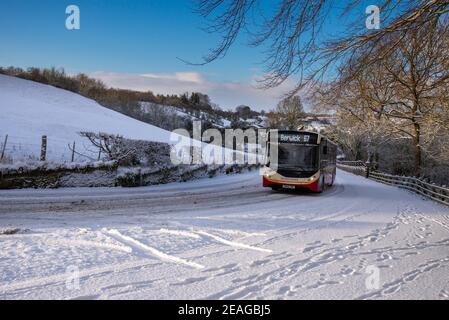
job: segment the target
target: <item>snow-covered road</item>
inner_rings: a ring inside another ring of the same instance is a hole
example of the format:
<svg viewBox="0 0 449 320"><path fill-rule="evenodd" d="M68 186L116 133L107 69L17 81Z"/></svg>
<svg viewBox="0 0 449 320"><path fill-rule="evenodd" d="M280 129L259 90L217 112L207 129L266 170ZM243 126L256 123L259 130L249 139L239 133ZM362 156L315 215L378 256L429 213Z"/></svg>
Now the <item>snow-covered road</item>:
<svg viewBox="0 0 449 320"><path fill-rule="evenodd" d="M0 236L0 299L33 298L94 299L303 299L311 298L376 299L449 299L449 208L445 207L402 190L339 171L336 185L323 195L280 193L261 188L261 179L257 172L181 183L132 189L73 189L0 191L0 229L21 228L21 233Z"/></svg>

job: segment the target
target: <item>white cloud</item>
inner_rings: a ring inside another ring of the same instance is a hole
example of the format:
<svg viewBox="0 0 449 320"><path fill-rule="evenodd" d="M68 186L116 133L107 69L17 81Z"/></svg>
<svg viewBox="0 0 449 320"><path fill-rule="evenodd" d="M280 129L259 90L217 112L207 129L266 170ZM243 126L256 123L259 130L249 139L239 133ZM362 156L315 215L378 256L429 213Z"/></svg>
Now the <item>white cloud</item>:
<svg viewBox="0 0 449 320"><path fill-rule="evenodd" d="M178 73L170 74L152 74L154 73L142 74L141 76L152 79L160 79L185 82L199 83L203 82L203 78L202 78L201 74L194 72L176 72Z"/></svg>
<svg viewBox="0 0 449 320"><path fill-rule="evenodd" d="M193 72L160 73L130 74L105 72L96 72L89 75L101 80L111 87L143 91L150 91L161 94L179 94L196 91L208 94L214 102L219 104L223 109L232 109L239 105L243 104L251 106L254 110L268 110L273 108L282 97L286 93L293 88L294 84L292 81L288 81L279 87L267 90L262 90L257 88L257 75L247 82L237 81L233 82L227 81L213 81L201 73Z"/></svg>

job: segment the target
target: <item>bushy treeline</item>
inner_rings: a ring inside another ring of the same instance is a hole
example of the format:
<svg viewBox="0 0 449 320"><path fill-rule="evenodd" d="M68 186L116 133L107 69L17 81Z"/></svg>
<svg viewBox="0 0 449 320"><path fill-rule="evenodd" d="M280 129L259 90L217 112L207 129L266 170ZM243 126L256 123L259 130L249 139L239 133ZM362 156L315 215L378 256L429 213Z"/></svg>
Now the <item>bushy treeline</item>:
<svg viewBox="0 0 449 320"><path fill-rule="evenodd" d="M48 69L34 68L25 69L13 67L4 68L0 67L0 73L53 86L73 92L94 100L106 107L134 118L160 127L169 130L180 128L190 129L192 125L191 120L175 112L170 106L178 108L184 112L204 122L204 129L220 125L220 119L234 119L239 118L239 112L224 111L211 101L208 95L199 92L185 93L181 95L171 95L155 94L150 91L143 92L113 88L109 88L101 81L90 77L85 74L69 75L61 68L52 68ZM150 111L142 107L142 103L151 104L154 108Z"/></svg>

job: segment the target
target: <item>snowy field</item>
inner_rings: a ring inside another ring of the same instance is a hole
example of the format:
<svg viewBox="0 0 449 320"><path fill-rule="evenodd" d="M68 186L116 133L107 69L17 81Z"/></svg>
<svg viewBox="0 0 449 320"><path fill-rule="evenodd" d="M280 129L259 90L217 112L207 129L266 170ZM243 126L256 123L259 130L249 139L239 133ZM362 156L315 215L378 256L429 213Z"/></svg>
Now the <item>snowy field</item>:
<svg viewBox="0 0 449 320"><path fill-rule="evenodd" d="M77 189L0 191L0 229L21 228L20 233L0 236L0 299L291 299L449 299L449 208L445 207L402 190L339 171L337 184L323 195L279 193L261 187L261 177L254 173L134 189ZM378 287L367 286L370 270L378 270ZM72 277L79 274L79 285Z"/></svg>
<svg viewBox="0 0 449 320"><path fill-rule="evenodd" d="M3 144L4 138L8 135L6 154L16 159L27 158L31 156L36 158L40 157L41 135L48 135L47 159L54 161L69 161L71 157L71 152L68 146L76 142L76 150L81 153L96 158L99 151L92 146L88 140L80 136L79 132L83 131L100 132L121 135L125 138L170 143L170 132L149 124L142 122L101 106L97 102L68 91L35 82L8 76L0 75L0 144ZM77 155L76 161L88 159Z"/></svg>

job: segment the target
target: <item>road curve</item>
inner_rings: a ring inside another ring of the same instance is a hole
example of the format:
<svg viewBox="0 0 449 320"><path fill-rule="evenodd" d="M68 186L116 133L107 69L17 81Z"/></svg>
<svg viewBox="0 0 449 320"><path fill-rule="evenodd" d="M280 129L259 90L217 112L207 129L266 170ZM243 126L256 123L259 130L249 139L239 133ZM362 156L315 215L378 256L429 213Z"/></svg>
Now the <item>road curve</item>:
<svg viewBox="0 0 449 320"><path fill-rule="evenodd" d="M22 231L14 235L0 235L0 268L4 271L0 276L0 298L131 299L253 299L262 298L285 299L326 298L361 299L418 298L441 299L449 296L449 284L446 276L449 272L449 212L447 208L402 190L339 171L335 186L321 195L276 192L261 187L261 178L257 172L165 185L129 189L118 188L0 191L0 229L17 228ZM70 291L66 286L67 266L76 266L81 277L80 289ZM378 270L378 286L367 287L367 270Z"/></svg>

